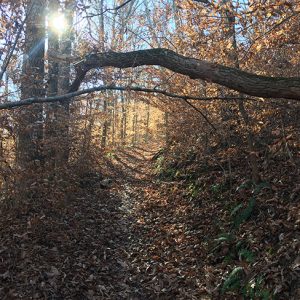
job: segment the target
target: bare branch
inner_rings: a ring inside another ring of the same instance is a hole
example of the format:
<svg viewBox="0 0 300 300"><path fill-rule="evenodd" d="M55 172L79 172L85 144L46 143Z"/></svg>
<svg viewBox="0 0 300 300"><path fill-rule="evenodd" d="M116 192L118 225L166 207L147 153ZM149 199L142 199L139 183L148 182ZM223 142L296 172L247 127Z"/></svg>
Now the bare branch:
<svg viewBox="0 0 300 300"><path fill-rule="evenodd" d="M172 98L175 98L185 100L197 100L201 101L224 100L235 100L239 98L235 97L202 97L183 95L176 94L168 92L164 90L138 87L131 87L129 86L125 87L119 86L110 85L106 86L100 86L69 93L62 95L44 98L42 97L33 97L18 101L6 103L0 103L0 110L7 109L11 109L19 107L26 106L34 104L38 104L67 101L74 97L95 92L99 92L108 90L129 91L159 94ZM74 101L83 100L81 97L77 99L71 99ZM249 98L243 98L243 100L247 100Z"/></svg>
<svg viewBox="0 0 300 300"><path fill-rule="evenodd" d="M199 2L205 4L211 5L211 3L207 0L194 0L195 2Z"/></svg>
<svg viewBox="0 0 300 300"><path fill-rule="evenodd" d="M32 8L31 6L28 12L28 13L22 22L19 26L14 42L12 46L4 60L3 64L1 68L0 75L0 81L1 81L6 70L10 62L12 56L15 50L17 44L19 40L21 34L24 27L24 25L27 19L29 14L30 14Z"/></svg>
<svg viewBox="0 0 300 300"><path fill-rule="evenodd" d="M113 9L115 10L119 10L120 9L129 3L133 1L134 0L128 0L118 6Z"/></svg>
<svg viewBox="0 0 300 300"><path fill-rule="evenodd" d="M217 131L217 129L214 125L202 111L186 99L183 99L186 103L201 115L208 124L212 127L214 131Z"/></svg>
<svg viewBox="0 0 300 300"><path fill-rule="evenodd" d="M129 3L135 0L128 0L123 3L113 8L108 8L101 12L96 14L90 14L85 17L89 18L87 17L93 17L102 15L107 12L113 11L117 12L120 9L125 6Z"/></svg>

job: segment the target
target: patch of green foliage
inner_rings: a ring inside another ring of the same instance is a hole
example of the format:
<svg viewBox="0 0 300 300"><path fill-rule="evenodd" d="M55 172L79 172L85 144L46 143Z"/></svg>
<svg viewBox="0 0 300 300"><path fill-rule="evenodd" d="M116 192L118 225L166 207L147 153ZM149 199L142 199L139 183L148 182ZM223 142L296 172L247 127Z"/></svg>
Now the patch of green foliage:
<svg viewBox="0 0 300 300"><path fill-rule="evenodd" d="M251 300L270 300L273 298L271 292L264 287L264 280L262 276L258 276L257 278L252 279L245 282L245 275L243 267L235 267L229 274L225 280L221 288L221 294L225 294L227 292L231 291L239 293L244 299Z"/></svg>
<svg viewBox="0 0 300 300"><path fill-rule="evenodd" d="M255 254L250 250L243 248L238 251L239 260L240 259L242 261L246 261L248 263L253 263L255 260Z"/></svg>
<svg viewBox="0 0 300 300"><path fill-rule="evenodd" d="M223 284L221 289L221 293L223 294L228 291L237 290L238 290L241 288L241 284L244 273L244 269L241 267L235 267L225 280Z"/></svg>
<svg viewBox="0 0 300 300"><path fill-rule="evenodd" d="M245 208L243 203L239 203L239 204L235 206L231 212L231 216L233 217L233 225L236 229L237 228L251 217L254 211L256 202L256 198L259 193L265 188L269 188L269 184L265 182L253 186L253 187L252 193L253 195L249 200L246 207ZM244 183L236 189L240 191L251 187L251 182L247 181L249 182Z"/></svg>
<svg viewBox="0 0 300 300"><path fill-rule="evenodd" d="M271 292L264 287L264 280L262 276L259 276L250 280L246 280L244 271L244 267L235 267L229 274L226 279L225 279L221 288L221 293L224 294L229 291L237 293L243 297L243 299L254 300L258 299L263 300L269 300L273 298Z"/></svg>
<svg viewBox="0 0 300 300"><path fill-rule="evenodd" d="M195 183L193 182L191 182L188 186L187 190L187 194L190 199L191 200L196 199L199 194L201 190L201 187Z"/></svg>
<svg viewBox="0 0 300 300"><path fill-rule="evenodd" d="M177 170L174 168L168 166L165 159L164 155L160 155L156 160L155 168L155 172L159 179L163 179L172 180L177 176L178 176L178 170Z"/></svg>
<svg viewBox="0 0 300 300"><path fill-rule="evenodd" d="M258 277L251 280L247 282L247 284L243 287L242 292L243 295L245 299L254 300L258 299L263 300L269 300L273 299L272 293L268 290L264 288L264 280L262 276L258 276Z"/></svg>
<svg viewBox="0 0 300 300"><path fill-rule="evenodd" d="M222 181L224 182L212 184L210 187L210 191L213 199L217 201L224 200L225 200L225 196L224 194L230 187L229 181Z"/></svg>
<svg viewBox="0 0 300 300"><path fill-rule="evenodd" d="M233 224L235 228L238 228L239 226L250 218L254 210L256 201L255 197L251 197L246 207L243 210L241 204L237 206L231 214L233 217Z"/></svg>
<svg viewBox="0 0 300 300"><path fill-rule="evenodd" d="M230 232L223 234L217 239L215 241L222 245L226 244L229 249L228 254L224 257L223 261L228 263L238 259L239 260L251 264L255 263L255 254L251 249L251 244L244 239L236 242L235 234L236 230L240 225L248 220L253 215L255 208L257 195L264 189L269 188L269 184L265 182L255 185L249 181L240 186L237 190L252 189L252 195L246 205L243 203L239 203L231 209L232 225ZM243 299L256 300L256 299L265 300L273 299L271 292L265 288L264 280L262 275L250 280L244 276L244 269L241 267L235 267L226 278L221 288L221 293L224 294L231 291L237 293L243 297Z"/></svg>
<svg viewBox="0 0 300 300"><path fill-rule="evenodd" d="M114 159L116 157L116 153L113 151L109 151L111 152L107 152L105 156L106 156L106 158L110 159Z"/></svg>

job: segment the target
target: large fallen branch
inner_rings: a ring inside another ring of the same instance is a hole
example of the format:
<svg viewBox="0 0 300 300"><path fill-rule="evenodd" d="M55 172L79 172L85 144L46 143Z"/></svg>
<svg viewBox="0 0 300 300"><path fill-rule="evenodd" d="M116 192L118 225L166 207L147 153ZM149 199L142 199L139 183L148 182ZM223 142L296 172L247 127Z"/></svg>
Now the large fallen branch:
<svg viewBox="0 0 300 300"><path fill-rule="evenodd" d="M112 52L90 54L76 64L77 75L70 88L70 92L77 91L87 72L93 69L108 67L127 68L148 65L152 65L161 66L180 74L186 75L193 79L201 79L209 82L213 82L248 95L267 98L282 98L300 100L300 78L296 77L287 78L283 77L270 77L252 74L244 71L214 63L183 56L178 54L171 50L160 48L156 49L142 50L124 53Z"/></svg>
<svg viewBox="0 0 300 300"><path fill-rule="evenodd" d="M168 92L164 90L138 87L125 87L119 86L110 85L106 86L100 86L81 90L57 96L42 98L44 97L36 97L28 98L23 100L12 102L0 103L0 110L5 109L11 109L23 106L26 106L34 104L49 103L64 101L72 99L74 101L82 100L82 98L74 98L74 97L95 92L103 91L108 90L129 91L159 94L166 95L164 96L185 100L197 100L201 101L224 100L233 100L240 99L237 97L202 97L183 95L176 94ZM243 98L243 100L247 100L247 98Z"/></svg>

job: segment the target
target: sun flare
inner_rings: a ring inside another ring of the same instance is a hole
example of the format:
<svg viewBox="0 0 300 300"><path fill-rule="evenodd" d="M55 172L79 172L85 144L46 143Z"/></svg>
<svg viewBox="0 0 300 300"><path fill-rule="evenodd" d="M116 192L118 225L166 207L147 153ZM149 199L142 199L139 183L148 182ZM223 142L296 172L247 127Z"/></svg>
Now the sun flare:
<svg viewBox="0 0 300 300"><path fill-rule="evenodd" d="M50 25L53 30L58 34L61 34L66 30L67 26L67 22L65 17L61 12L50 17Z"/></svg>

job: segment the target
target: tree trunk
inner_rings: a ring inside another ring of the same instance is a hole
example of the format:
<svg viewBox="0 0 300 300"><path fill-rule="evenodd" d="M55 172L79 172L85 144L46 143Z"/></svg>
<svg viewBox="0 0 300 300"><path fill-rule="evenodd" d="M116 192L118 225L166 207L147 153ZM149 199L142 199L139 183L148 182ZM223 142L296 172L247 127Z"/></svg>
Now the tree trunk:
<svg viewBox="0 0 300 300"><path fill-rule="evenodd" d="M122 113L121 120L121 131L120 135L122 145L125 145L126 143L126 132L127 126L126 128L127 122L127 116L126 105L123 91L121 91L121 115Z"/></svg>
<svg viewBox="0 0 300 300"><path fill-rule="evenodd" d="M111 114L112 130L112 145L115 146L116 144L116 134L117 128L116 130L117 125L116 110L116 100L113 94L112 97L112 107Z"/></svg>
<svg viewBox="0 0 300 300"><path fill-rule="evenodd" d="M106 98L103 101L103 111L105 115L105 118L102 129L101 147L103 149L105 149L107 142L107 138L108 128L109 124L107 118L108 111L108 107ZM106 92L104 97L106 97L107 94Z"/></svg>
<svg viewBox="0 0 300 300"><path fill-rule="evenodd" d="M109 127L109 123L107 119L108 112L107 93L107 91L104 95L103 102L103 106L104 120L102 129L101 146L102 149L105 149L107 144L107 136ZM99 5L100 14L99 17L99 40L100 48L103 52L104 51L105 47L105 32L104 11L104 0L100 0ZM105 71L104 70L102 80L104 84L106 83L107 75Z"/></svg>
<svg viewBox="0 0 300 300"><path fill-rule="evenodd" d="M169 147L170 146L171 142L169 131L169 114L170 113L166 112L164 114L164 120L165 136L165 141L166 147Z"/></svg>
<svg viewBox="0 0 300 300"><path fill-rule="evenodd" d="M45 104L46 121L45 124L44 153L47 165L51 170L55 170L56 160L56 149L58 142L59 137L58 135L57 112L59 108L59 104L57 103ZM48 83L47 96L56 96L58 93L58 86L59 64L48 56ZM58 34L53 30L51 26L48 26L48 53L58 53L59 49L59 45ZM49 13L48 15L50 19L54 14L58 13L60 5L58 0L54 1L49 1L48 7Z"/></svg>
<svg viewBox="0 0 300 300"><path fill-rule="evenodd" d="M30 97L43 97L45 93L43 88L44 72L44 60L45 38L45 1L41 0L32 0L30 8L27 6L27 12L29 15L26 21L25 44L23 63L23 69L21 81L21 97L24 99ZM17 146L17 161L19 166L24 170L29 170L30 167L40 166L43 160L42 153L43 125L43 105L36 104L28 108L21 110L18 119Z"/></svg>
<svg viewBox="0 0 300 300"><path fill-rule="evenodd" d="M70 148L69 126L70 118L70 100L66 101L61 101L57 113L57 117L59 129L58 131L61 138L60 148L58 148L57 158L57 164L62 166L67 164L69 156ZM74 0L69 1L65 1L64 13L66 20L66 28L64 32L61 37L60 48L60 54L70 56L72 49L72 28L73 20ZM66 93L70 88L70 62L60 63L59 74L58 90L59 94Z"/></svg>
<svg viewBox="0 0 300 300"><path fill-rule="evenodd" d="M146 114L146 126L145 131L146 129L145 136L145 142L147 143L149 142L150 132L150 105L151 104L147 103Z"/></svg>

